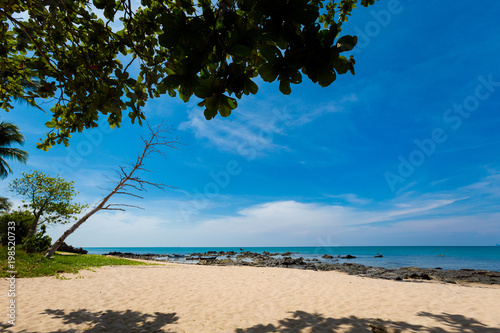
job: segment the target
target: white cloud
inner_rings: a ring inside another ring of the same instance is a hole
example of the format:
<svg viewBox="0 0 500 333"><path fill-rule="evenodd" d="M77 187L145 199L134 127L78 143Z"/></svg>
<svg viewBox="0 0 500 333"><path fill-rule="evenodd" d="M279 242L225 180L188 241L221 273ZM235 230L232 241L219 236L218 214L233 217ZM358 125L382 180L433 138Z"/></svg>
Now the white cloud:
<svg viewBox="0 0 500 333"><path fill-rule="evenodd" d="M160 199L144 202L148 206L146 211L102 212L95 215L68 240L72 245L81 246L236 246L246 246L341 245L481 245L477 242L499 242L493 238L500 238L500 207L492 205L478 213L478 208L496 202L498 193L490 189L500 182L500 178L492 175L475 184L457 189L453 191L410 196L406 195L385 202L375 202L360 198L354 194L331 196L368 204L356 206L342 204L308 203L292 200L268 202L246 206L236 211L215 217L207 216L203 209L195 222L187 223L178 217L181 201L171 202ZM55 239L65 230L66 225L50 229L49 234ZM476 185L488 182L491 186ZM227 197L225 201L238 200Z"/></svg>
<svg viewBox="0 0 500 333"><path fill-rule="evenodd" d="M496 197L500 196L500 173L492 171L492 174L491 174L477 182L467 186L463 187L463 191L470 192L475 192L492 195Z"/></svg>

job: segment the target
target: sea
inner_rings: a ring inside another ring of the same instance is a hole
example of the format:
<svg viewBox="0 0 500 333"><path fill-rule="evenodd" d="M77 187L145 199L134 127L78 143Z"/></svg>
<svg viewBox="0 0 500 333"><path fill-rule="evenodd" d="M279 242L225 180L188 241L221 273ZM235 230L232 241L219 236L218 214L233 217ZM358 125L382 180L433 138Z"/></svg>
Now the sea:
<svg viewBox="0 0 500 333"><path fill-rule="evenodd" d="M348 262L377 267L394 268L405 267L438 268L445 270L471 269L478 270L500 271L500 245L495 246L368 246L312 247L247 247L243 248L235 247L85 247L89 254L102 254L114 251L125 252L131 252L137 254L172 254L187 255L193 253L204 253L210 251L230 251L241 252L242 250L260 253L264 252L279 253L292 252L292 258L316 259L322 262L333 262L333 259L325 259L321 257L326 254L334 256L338 263ZM169 259L161 256L161 259L192 263L183 259ZM356 256L352 259L341 259L336 256ZM383 257L374 257L381 254Z"/></svg>

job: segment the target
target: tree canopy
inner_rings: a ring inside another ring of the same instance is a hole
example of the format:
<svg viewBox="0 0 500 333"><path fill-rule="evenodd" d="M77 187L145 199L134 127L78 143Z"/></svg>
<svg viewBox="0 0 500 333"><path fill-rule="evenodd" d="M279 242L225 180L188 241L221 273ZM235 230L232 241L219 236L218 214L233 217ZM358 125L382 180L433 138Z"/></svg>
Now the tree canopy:
<svg viewBox="0 0 500 333"><path fill-rule="evenodd" d="M197 97L207 119L213 119L217 114L228 117L242 95L257 94L258 88L254 78L260 77L265 82L279 81L279 90L286 95L291 94L291 84L301 84L303 75L323 87L329 86L339 74L354 73L354 58L341 55L356 46L357 38L349 35L339 36L343 24L356 6L357 0L326 1L316 0L198 0L141 0L141 8L132 8L130 0L1 0L0 17L0 101L2 108L8 111L13 108L12 101L21 99L40 109L40 99L53 98L55 102L50 111L53 117L45 125L51 129L39 147L46 150L56 143L68 144L71 133L98 126L99 116L104 115L111 127L120 126L125 111L132 122L145 120L142 108L147 100L165 94L177 96L187 103L193 95ZM376 0L360 0L362 6L372 5Z"/></svg>
<svg viewBox="0 0 500 333"><path fill-rule="evenodd" d="M23 202L25 203L24 208L30 211L33 217L33 221L30 225L30 231L27 238L32 237L36 234L37 229L40 224L54 223L59 223L64 224L76 219L75 215L79 213L88 206L73 202L74 197L78 194L74 188L74 182L70 181L66 181L58 176L56 177L50 177L41 172L35 171L28 173L22 173L22 177L14 180L9 186L11 191L24 198Z"/></svg>

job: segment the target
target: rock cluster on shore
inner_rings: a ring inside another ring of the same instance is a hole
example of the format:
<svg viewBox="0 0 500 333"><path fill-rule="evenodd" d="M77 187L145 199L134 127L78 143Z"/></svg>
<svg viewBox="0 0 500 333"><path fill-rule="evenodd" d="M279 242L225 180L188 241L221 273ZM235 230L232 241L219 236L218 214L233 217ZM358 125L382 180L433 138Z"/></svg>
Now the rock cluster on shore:
<svg viewBox="0 0 500 333"><path fill-rule="evenodd" d="M320 262L316 259L310 260L302 258L291 258L291 252L281 253L257 253L248 251L237 253L233 251L225 252L210 251L205 253L193 253L190 257L198 257L217 256L225 259L203 260L199 260L198 264L207 265L247 266L266 267L275 267L290 268L321 271L338 271L347 273L351 275L356 275L373 278L379 278L400 281L411 281L434 280L450 283L465 282L471 283L494 284L500 284L500 272L480 270L463 269L459 270L442 270L441 268L429 269L414 267L407 267L392 269L380 267L375 267L352 263ZM169 255L147 254L139 254L115 252L111 252L104 255L112 255L127 258L153 260L160 257L166 257ZM322 258L332 260L333 256L326 254ZM339 258L356 258L353 256L347 255Z"/></svg>
<svg viewBox="0 0 500 333"><path fill-rule="evenodd" d="M63 242L60 246L59 245L58 251L62 252L66 252L80 254L86 254L89 252L81 247L80 248L76 248Z"/></svg>
<svg viewBox="0 0 500 333"><path fill-rule="evenodd" d="M117 251L113 251L108 253L102 254L104 255L108 255L115 256L123 258L135 259L152 260L156 260L156 258L164 257L168 257L168 255L166 254L154 254L150 253L144 254L136 254L129 252L124 253Z"/></svg>

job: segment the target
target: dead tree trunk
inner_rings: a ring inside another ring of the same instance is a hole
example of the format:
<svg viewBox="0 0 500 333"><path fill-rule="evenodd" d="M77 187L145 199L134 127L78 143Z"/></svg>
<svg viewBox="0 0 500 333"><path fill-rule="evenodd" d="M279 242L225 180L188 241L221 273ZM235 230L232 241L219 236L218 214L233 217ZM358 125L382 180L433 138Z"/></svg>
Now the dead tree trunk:
<svg viewBox="0 0 500 333"><path fill-rule="evenodd" d="M144 148L142 152L137 158L136 162L131 165L131 170L127 172L125 167L120 166L118 185L104 198L98 203L96 207L86 214L67 230L63 234L45 253L45 258L50 258L64 241L69 236L79 227L93 215L101 210L118 210L123 211L126 209L118 207L131 207L142 208L137 206L124 204L107 204L113 195L118 194L128 195L142 199L142 197L129 191L134 190L145 191L145 186L148 185L158 188L163 189L171 186L161 183L155 183L144 180L134 175L135 171L149 171L144 168L144 159L154 152L164 156L164 152L160 150L161 146L166 146L172 148L176 148L177 140L174 139L169 141L161 134L169 130L162 123L154 129L148 125L150 132L149 140L141 137L144 143Z"/></svg>

